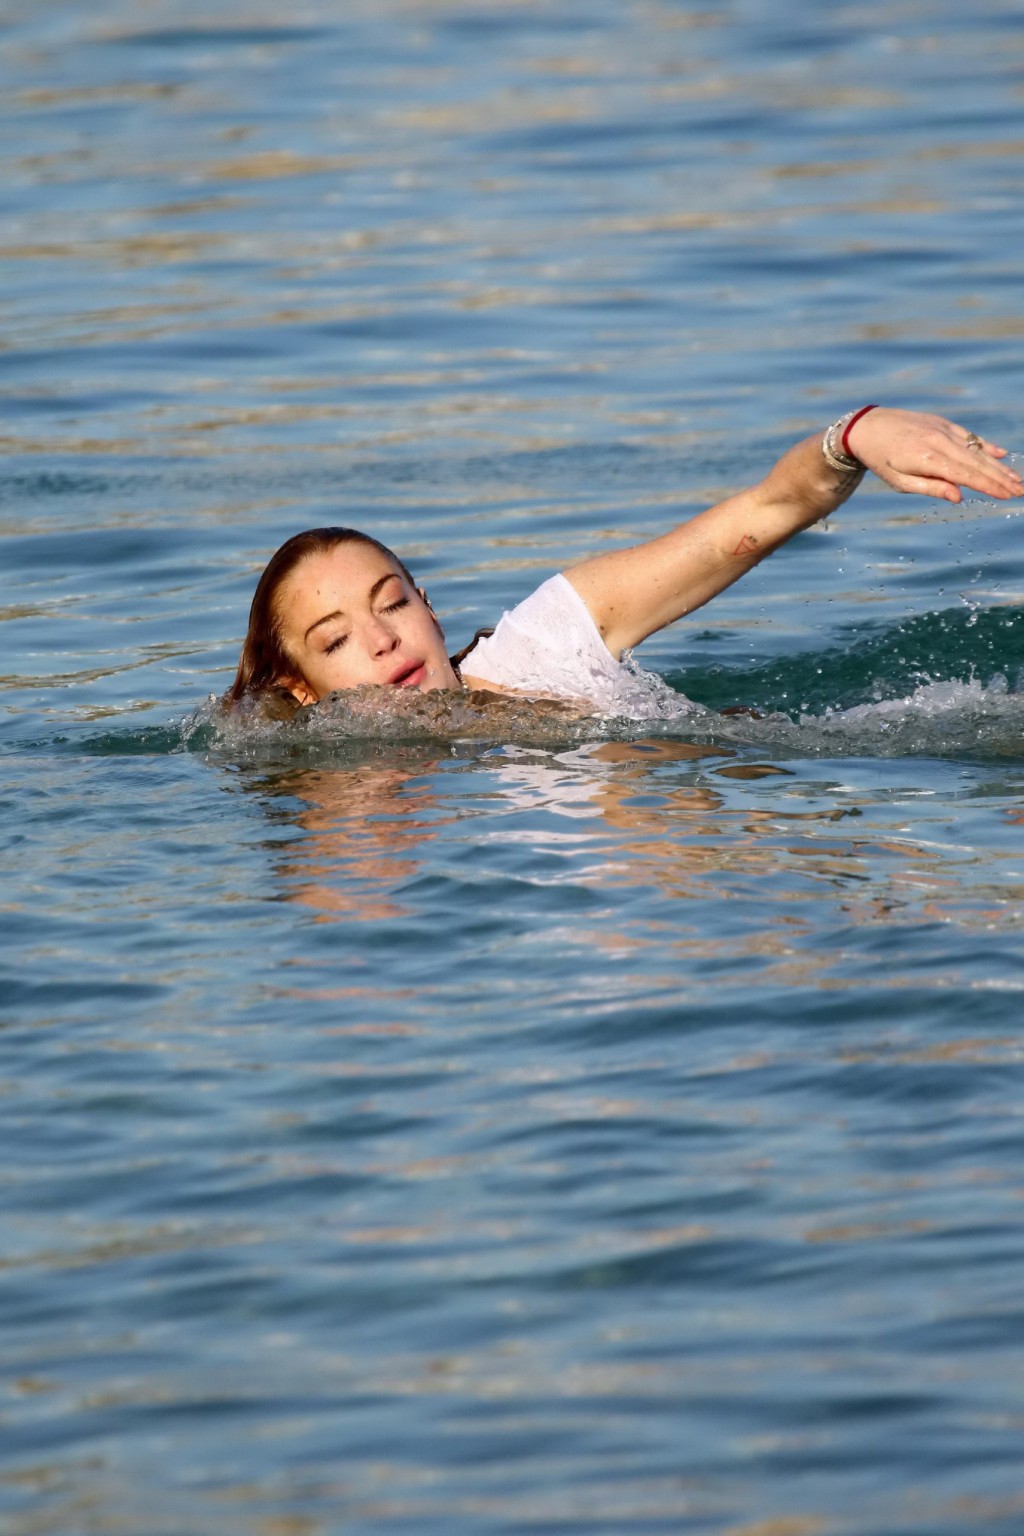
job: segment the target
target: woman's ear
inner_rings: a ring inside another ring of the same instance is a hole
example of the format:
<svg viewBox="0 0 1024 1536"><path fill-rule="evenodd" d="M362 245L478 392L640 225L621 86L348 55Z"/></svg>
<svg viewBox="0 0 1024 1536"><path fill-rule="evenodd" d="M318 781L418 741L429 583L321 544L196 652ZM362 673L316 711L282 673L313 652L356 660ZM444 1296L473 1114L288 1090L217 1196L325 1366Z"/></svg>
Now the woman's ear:
<svg viewBox="0 0 1024 1536"><path fill-rule="evenodd" d="M300 677L288 675L278 678L275 685L288 691L300 707L318 702L318 696L312 692L305 681Z"/></svg>
<svg viewBox="0 0 1024 1536"><path fill-rule="evenodd" d="M431 604L429 598L425 589L419 586L415 589L430 613L439 632L443 636L443 629Z"/></svg>

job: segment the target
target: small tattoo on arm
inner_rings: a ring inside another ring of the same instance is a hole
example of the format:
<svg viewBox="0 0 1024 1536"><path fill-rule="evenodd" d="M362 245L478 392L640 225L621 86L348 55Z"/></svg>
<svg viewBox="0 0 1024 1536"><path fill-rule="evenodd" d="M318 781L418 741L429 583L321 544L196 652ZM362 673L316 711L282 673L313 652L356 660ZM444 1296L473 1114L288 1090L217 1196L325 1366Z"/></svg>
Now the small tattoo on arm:
<svg viewBox="0 0 1024 1536"><path fill-rule="evenodd" d="M745 534L733 552L734 557L746 556L755 552L759 544L757 538L749 534Z"/></svg>

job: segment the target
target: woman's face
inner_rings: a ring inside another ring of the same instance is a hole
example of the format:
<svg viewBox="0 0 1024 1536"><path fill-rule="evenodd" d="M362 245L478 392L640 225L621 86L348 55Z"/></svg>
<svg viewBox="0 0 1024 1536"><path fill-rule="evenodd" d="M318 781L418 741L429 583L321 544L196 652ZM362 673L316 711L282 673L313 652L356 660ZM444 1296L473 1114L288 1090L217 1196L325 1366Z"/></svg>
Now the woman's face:
<svg viewBox="0 0 1024 1536"><path fill-rule="evenodd" d="M315 702L331 691L373 685L413 688L423 692L460 686L447 656L442 630L424 600L402 575L394 559L371 546L356 541L343 543L328 553L307 556L281 584L276 601L284 651L295 670L279 680L304 704Z"/></svg>

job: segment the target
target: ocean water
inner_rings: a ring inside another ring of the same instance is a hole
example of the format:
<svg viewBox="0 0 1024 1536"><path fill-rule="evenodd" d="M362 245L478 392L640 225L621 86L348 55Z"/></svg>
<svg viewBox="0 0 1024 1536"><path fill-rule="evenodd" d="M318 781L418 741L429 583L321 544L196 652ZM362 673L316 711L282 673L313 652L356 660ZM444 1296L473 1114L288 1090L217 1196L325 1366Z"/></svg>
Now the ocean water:
<svg viewBox="0 0 1024 1536"><path fill-rule="evenodd" d="M226 725L212 702L230 681L256 576L273 548L299 527L344 520L393 544L428 587L454 648L570 560L652 535L762 474L788 443L868 399L942 412L1024 453L1024 23L1013 0L687 4L666 0L306 0L283 10L248 0L6 0L0 8L0 637L0 1524L6 1536L327 1536L336 1533L713 1533L730 1536L1017 1536L1024 1524L1024 616L1024 503L940 505L875 486L639 653L692 707L578 721L511 704L335 705L288 724Z"/></svg>

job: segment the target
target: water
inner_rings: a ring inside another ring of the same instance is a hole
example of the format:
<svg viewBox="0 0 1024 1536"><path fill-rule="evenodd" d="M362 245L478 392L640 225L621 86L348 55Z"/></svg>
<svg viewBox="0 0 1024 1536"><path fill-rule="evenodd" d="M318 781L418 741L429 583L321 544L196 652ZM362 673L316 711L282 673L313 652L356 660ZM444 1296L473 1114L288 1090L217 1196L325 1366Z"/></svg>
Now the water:
<svg viewBox="0 0 1024 1536"><path fill-rule="evenodd" d="M939 410L1021 451L1021 22L1011 0L820 6L372 0L299 4L11 0L2 8L0 617L3 621L0 985L0 1521L9 1536L659 1531L792 1536L1017 1534L1024 1518L1021 1240L1024 560L1019 508L901 499L878 485L640 654L698 707L603 721L442 700L383 716L371 699L241 731L209 703L229 682L256 573L285 535L329 519L371 528L425 579L455 647L570 559L651 534L759 475L786 443L867 399Z"/></svg>

